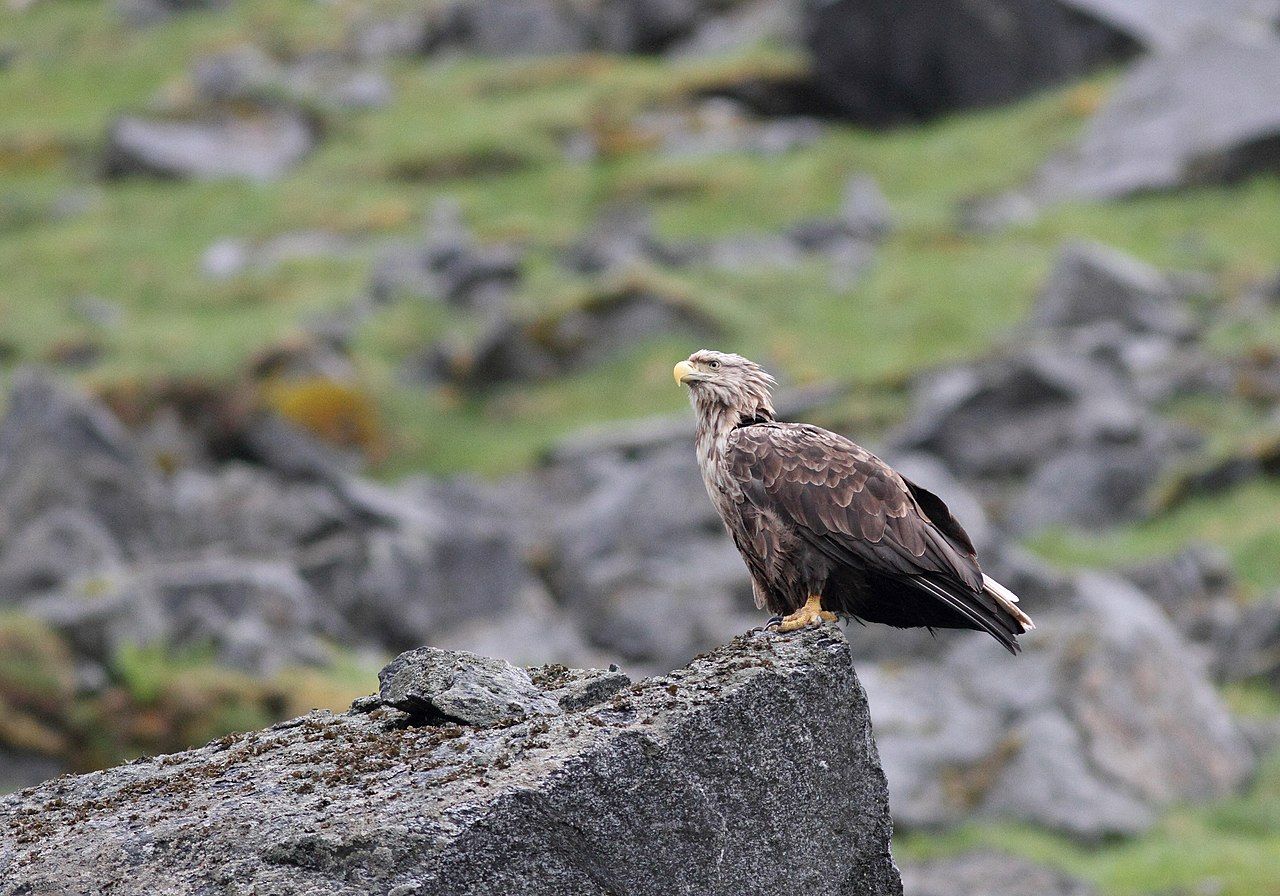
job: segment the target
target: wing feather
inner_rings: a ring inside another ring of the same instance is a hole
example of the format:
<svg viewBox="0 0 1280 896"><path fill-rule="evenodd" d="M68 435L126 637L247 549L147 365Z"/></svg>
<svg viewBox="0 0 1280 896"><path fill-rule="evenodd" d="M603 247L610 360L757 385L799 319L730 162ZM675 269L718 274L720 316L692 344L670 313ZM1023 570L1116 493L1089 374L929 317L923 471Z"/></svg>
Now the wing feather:
<svg viewBox="0 0 1280 896"><path fill-rule="evenodd" d="M727 452L730 471L741 487L744 498L762 511L790 522L812 546L839 562L911 576L927 576L953 582L981 592L984 581L971 541L940 499L903 478L873 454L840 435L806 424L763 423L739 428L730 435Z"/></svg>

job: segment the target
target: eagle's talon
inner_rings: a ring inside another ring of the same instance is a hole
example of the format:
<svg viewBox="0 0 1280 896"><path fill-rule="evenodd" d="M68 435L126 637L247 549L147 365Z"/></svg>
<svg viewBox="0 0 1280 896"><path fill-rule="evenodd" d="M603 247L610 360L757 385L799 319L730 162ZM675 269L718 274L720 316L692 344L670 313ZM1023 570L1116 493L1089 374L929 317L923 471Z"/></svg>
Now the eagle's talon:
<svg viewBox="0 0 1280 896"><path fill-rule="evenodd" d="M779 625L784 621L785 617L781 615L774 615L768 620L764 626L764 630L770 630Z"/></svg>
<svg viewBox="0 0 1280 896"><path fill-rule="evenodd" d="M778 631L783 633L826 623L833 623L838 620L834 613L821 609L821 596L814 595L809 597L805 604L794 612L782 618L778 625Z"/></svg>

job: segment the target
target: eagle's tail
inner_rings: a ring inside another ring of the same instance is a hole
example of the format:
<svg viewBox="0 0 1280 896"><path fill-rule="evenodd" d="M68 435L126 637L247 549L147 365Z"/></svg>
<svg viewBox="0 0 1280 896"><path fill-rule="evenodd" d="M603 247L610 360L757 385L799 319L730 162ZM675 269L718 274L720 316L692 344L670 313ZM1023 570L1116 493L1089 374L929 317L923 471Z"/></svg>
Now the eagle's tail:
<svg viewBox="0 0 1280 896"><path fill-rule="evenodd" d="M1018 597L987 575L983 575L983 589L979 593L954 584L923 577L917 580L924 588L970 623L969 627L988 632L1008 650L1015 655L1021 651L1016 636L1034 628L1034 623L1018 606Z"/></svg>
<svg viewBox="0 0 1280 896"><path fill-rule="evenodd" d="M1018 607L1019 597L990 577L983 573L984 594L991 596L1002 609L1008 612L1021 627L1021 634L1034 629L1035 625L1031 618Z"/></svg>

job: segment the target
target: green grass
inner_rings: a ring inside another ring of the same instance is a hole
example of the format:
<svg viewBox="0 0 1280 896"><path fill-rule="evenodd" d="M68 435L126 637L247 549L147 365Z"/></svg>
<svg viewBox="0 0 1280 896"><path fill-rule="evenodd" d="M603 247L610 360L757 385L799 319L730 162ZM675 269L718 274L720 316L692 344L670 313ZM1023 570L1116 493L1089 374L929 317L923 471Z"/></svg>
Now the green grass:
<svg viewBox="0 0 1280 896"><path fill-rule="evenodd" d="M1100 533L1088 533L1058 529L1045 532L1029 540L1030 547L1053 562L1065 566L1110 566L1131 563L1172 553L1191 542L1203 542L1219 546L1230 554L1234 567L1244 584L1254 591L1280 586L1280 567L1275 560L1280 554L1280 528L1277 524L1276 508L1280 506L1280 481L1263 480L1233 489L1223 494L1192 499L1174 509L1151 520Z"/></svg>
<svg viewBox="0 0 1280 896"><path fill-rule="evenodd" d="M18 359L40 359L65 341L91 339L105 348L104 361L82 375L91 383L182 374L232 380L250 354L292 333L306 316L343 305L366 281L370 252L349 260L295 264L274 272L212 283L199 274L200 255L216 239L315 228L379 239L416 234L433 202L450 196L484 236L521 239L533 247L530 281L522 299L527 313L557 306L587 287L552 263L557 252L588 225L603 202L652 194L661 231L670 240L776 229L803 217L833 212L844 177L863 170L878 178L900 222L866 280L847 292L835 290L820 263L785 272L683 273L671 279L724 322L723 345L768 358L793 383L834 376L871 382L984 351L1005 339L1026 311L1060 241L1080 235L1101 239L1161 264L1208 269L1235 280L1269 269L1280 241L1280 190L1271 178L1231 188L1053 211L1033 226L991 236L962 235L952 226L956 201L1017 185L1072 135L1115 78L1107 75L1009 107L879 134L837 126L814 146L773 159L741 155L689 161L624 150L592 163L563 163L558 145L566 134L607 121L625 130L630 114L738 72L786 68L796 60L766 48L730 60L674 63L597 58L519 62L394 63L395 101L385 110L327 115L328 138L319 150L286 179L266 185L94 181L92 158L114 113L185 95L185 73L194 57L250 40L285 51L338 45L354 6L258 0L136 31L121 27L107 4L43 3L24 13L0 12L0 26L22 52L0 79L0 146L52 148L0 155L1 337ZM663 380L673 358L690 348L680 340L653 340L563 384L502 391L481 401L407 387L397 373L402 359L457 324L446 317L391 308L361 336L361 370L382 399L393 448L379 472L389 476L411 469L505 471L526 464L554 437L585 423L682 408ZM101 295L125 308L125 325L102 333L75 317L72 305L80 295ZM512 170L451 178L448 173L501 152L519 161ZM88 211L53 221L42 212L67 191L84 192Z"/></svg>
<svg viewBox="0 0 1280 896"><path fill-rule="evenodd" d="M1210 892L1224 896L1265 896L1280 893L1280 770L1280 753L1270 758L1247 794L1204 807L1177 809L1167 814L1150 833L1138 839L1092 848L1037 830L1009 825L969 824L943 834L895 836L894 853L898 858L919 860L979 848L998 849L1039 861L1094 882L1105 896L1132 896Z"/></svg>

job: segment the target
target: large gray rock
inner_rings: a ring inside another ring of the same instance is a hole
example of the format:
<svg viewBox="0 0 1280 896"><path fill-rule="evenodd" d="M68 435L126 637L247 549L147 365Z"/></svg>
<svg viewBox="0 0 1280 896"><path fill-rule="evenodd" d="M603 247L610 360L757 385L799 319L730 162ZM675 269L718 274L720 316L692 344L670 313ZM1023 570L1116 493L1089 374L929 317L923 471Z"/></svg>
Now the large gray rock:
<svg viewBox="0 0 1280 896"><path fill-rule="evenodd" d="M372 699L360 701L361 712L310 715L258 732L225 738L206 747L81 777L66 777L0 801L0 893L109 891L113 894L290 893L574 894L790 894L901 895L901 883L891 858L888 805L864 698L842 637L826 628L791 636L751 634L665 677L646 680L600 704L494 727L418 726ZM551 692L566 687L565 671L535 670L532 678Z"/></svg>
<svg viewBox="0 0 1280 896"><path fill-rule="evenodd" d="M404 296L444 302L454 307L468 310L492 312L503 309L522 279L523 253L511 245L481 245L470 232L459 224L434 227L421 244L399 246L385 251L375 263L371 278L370 295L375 302L384 303Z"/></svg>
<svg viewBox="0 0 1280 896"><path fill-rule="evenodd" d="M108 132L103 164L107 177L146 175L157 177L200 180L232 178L266 181L277 179L289 172L313 150L318 140L318 130L308 117L290 109L261 109L246 115L220 111L202 117L163 119L129 115L118 118Z"/></svg>
<svg viewBox="0 0 1280 896"><path fill-rule="evenodd" d="M701 338L717 332L716 322L682 298L666 296L643 282L622 281L570 308L531 319L501 318L494 321L479 337L467 344L449 342L433 347L417 364L427 377L474 390L485 390L508 382L545 379L603 361L640 339L675 333Z"/></svg>
<svg viewBox="0 0 1280 896"><path fill-rule="evenodd" d="M379 673L379 700L423 720L438 723L452 721L467 725L492 726L504 721L528 716L558 714L560 704L535 686L528 672L500 659L479 656L464 652L425 647L403 653Z"/></svg>
<svg viewBox="0 0 1280 896"><path fill-rule="evenodd" d="M570 463L544 473L546 496L561 503L545 552L549 560L546 578L558 600L569 609L590 642L644 668L669 667L717 644L759 616L752 603L748 574L706 496L689 444L671 447L631 461L605 455ZM579 493L567 492L560 483L569 478L579 479Z"/></svg>
<svg viewBox="0 0 1280 896"><path fill-rule="evenodd" d="M1086 199L1105 199L1203 184L1228 182L1280 168L1280 106L1274 100L1280 89L1280 40L1270 34L1226 34L1210 31L1172 50L1152 55L1136 65L1089 124L1077 145L1045 164L1028 191L1039 202Z"/></svg>
<svg viewBox="0 0 1280 896"><path fill-rule="evenodd" d="M1211 684L1196 655L1154 604L1125 581L1092 572L1076 578L1071 593L1042 608L1024 591L1024 604L1040 624L1025 640L1025 653L1016 658L999 655L987 638L953 634L950 647L940 658L862 668L862 676L875 709L878 740L892 794L896 823L913 827L935 827L978 817L1013 819L1033 823L1088 840L1142 832L1170 805L1220 798L1233 792L1250 777L1256 764L1246 739Z"/></svg>
<svg viewBox="0 0 1280 896"><path fill-rule="evenodd" d="M907 4L884 0L812 0L806 4L804 31L812 59L814 87L820 99L845 116L861 122L880 124L929 117L949 110L1002 103L1133 53L1136 43L1120 29L1079 12L1071 4L1054 0L965 0Z"/></svg>
<svg viewBox="0 0 1280 896"><path fill-rule="evenodd" d="M804 17L804 36L813 58L813 86L819 100L857 121L881 123L932 116L949 110L1004 103L1148 49L1169 54L1171 59L1207 34L1251 36L1267 32L1280 10L1278 0L976 0L947 0L931 3L902 4L887 0L807 0ZM1269 87L1261 82L1246 83L1253 73L1237 68L1233 76L1251 92L1251 102L1265 99ZM1147 148L1136 141L1129 158L1139 159ZM1234 60L1221 59L1221 74L1228 77ZM1220 120L1235 114L1232 108L1215 112ZM1171 130L1168 136L1176 141L1187 138Z"/></svg>
<svg viewBox="0 0 1280 896"><path fill-rule="evenodd" d="M1103 245L1085 242L1072 242L1063 247L1037 299L1032 314L1032 323L1039 327L1064 328L1115 320L1134 332L1150 332L1173 338L1185 338L1195 331L1195 322L1176 284L1158 269Z"/></svg>
<svg viewBox="0 0 1280 896"><path fill-rule="evenodd" d="M487 0L460 5L456 13L461 43L468 49L484 55L501 56L528 56L584 52L591 48L592 39L590 22L583 7L551 0Z"/></svg>
<svg viewBox="0 0 1280 896"><path fill-rule="evenodd" d="M895 441L903 447L935 453L962 476L1016 476L1028 474L1049 458L1071 448L1103 442L1131 442L1139 438L1144 424L1155 420L1128 393L1122 380L1104 365L1069 352L1039 347L1007 357L949 369L922 378L916 390L915 412Z"/></svg>
<svg viewBox="0 0 1280 896"><path fill-rule="evenodd" d="M1254 620L1242 626L1243 600L1228 554L1220 549L1204 544L1192 544L1177 554L1152 560L1121 570L1122 575L1155 601L1188 641L1200 649L1204 661L1216 680L1233 680L1240 677L1237 673L1252 664L1255 655L1246 650L1241 652L1237 637L1242 627L1255 632Z"/></svg>
<svg viewBox="0 0 1280 896"><path fill-rule="evenodd" d="M1141 519L1152 511L1150 493L1169 463L1165 445L1138 440L1126 443L1097 445L1071 449L1048 460L1037 468L1012 504L1008 517L1011 527L1021 531L1032 531L1055 525L1068 525L1080 528L1108 526L1122 521Z"/></svg>

